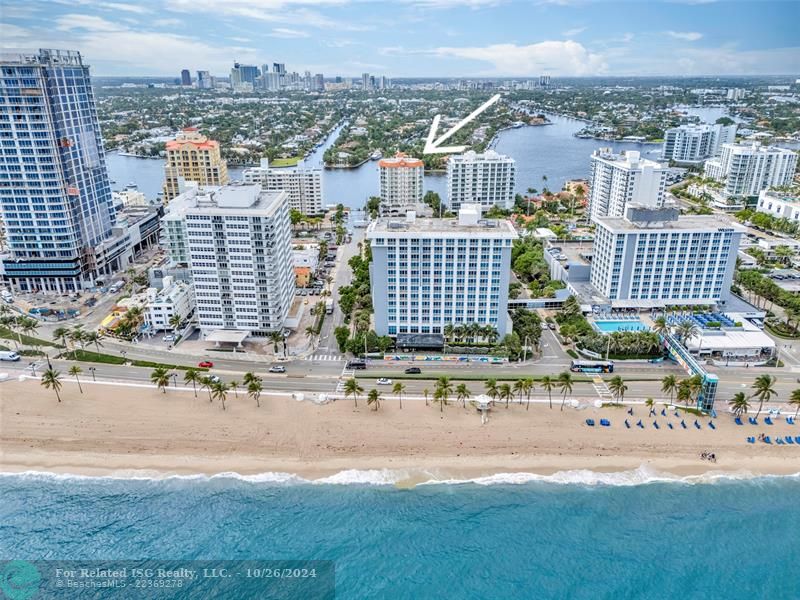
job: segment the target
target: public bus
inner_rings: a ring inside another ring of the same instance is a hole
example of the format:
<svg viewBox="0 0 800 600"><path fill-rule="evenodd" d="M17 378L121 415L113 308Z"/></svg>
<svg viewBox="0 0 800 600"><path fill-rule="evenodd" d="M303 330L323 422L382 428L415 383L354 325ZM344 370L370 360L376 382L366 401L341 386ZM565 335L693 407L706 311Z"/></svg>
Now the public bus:
<svg viewBox="0 0 800 600"><path fill-rule="evenodd" d="M613 373L614 369L614 364L612 361L594 360L573 360L571 364L570 370L574 372L593 373Z"/></svg>

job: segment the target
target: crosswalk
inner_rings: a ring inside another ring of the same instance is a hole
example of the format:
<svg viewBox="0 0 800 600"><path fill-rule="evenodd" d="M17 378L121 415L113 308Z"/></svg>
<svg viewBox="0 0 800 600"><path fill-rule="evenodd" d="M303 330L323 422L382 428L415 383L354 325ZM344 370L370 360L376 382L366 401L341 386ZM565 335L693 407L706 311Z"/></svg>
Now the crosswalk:
<svg viewBox="0 0 800 600"><path fill-rule="evenodd" d="M315 354L304 358L304 360L309 361L343 361L346 359L340 355L320 354Z"/></svg>
<svg viewBox="0 0 800 600"><path fill-rule="evenodd" d="M599 397L603 402L614 402L614 397L604 380L598 375L593 378L592 386L595 390Z"/></svg>
<svg viewBox="0 0 800 600"><path fill-rule="evenodd" d="M337 383L336 392L338 394L343 394L345 390L344 389L345 381L353 377L354 375L354 370L348 369L346 364Z"/></svg>

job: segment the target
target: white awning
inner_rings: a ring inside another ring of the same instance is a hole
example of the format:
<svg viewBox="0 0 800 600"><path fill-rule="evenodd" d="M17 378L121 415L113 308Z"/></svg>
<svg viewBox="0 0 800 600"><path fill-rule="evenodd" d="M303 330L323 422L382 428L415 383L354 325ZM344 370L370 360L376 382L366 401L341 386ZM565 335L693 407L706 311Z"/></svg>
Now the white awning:
<svg viewBox="0 0 800 600"><path fill-rule="evenodd" d="M219 343L233 343L240 344L251 335L251 331L247 330L227 330L224 329L220 330L216 330L206 335L205 340L207 341Z"/></svg>

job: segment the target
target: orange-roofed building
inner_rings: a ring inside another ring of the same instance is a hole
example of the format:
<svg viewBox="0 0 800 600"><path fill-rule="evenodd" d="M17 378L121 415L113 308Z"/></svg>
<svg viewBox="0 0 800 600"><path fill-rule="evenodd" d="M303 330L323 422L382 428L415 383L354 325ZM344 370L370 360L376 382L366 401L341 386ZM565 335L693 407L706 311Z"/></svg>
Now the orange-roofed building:
<svg viewBox="0 0 800 600"><path fill-rule="evenodd" d="M164 202L168 201L180 194L183 181L194 181L201 185L211 185L220 186L229 183L226 161L221 158L219 142L208 138L200 133L196 127L187 127L178 134L175 140L166 142L166 155L164 193Z"/></svg>
<svg viewBox="0 0 800 600"><path fill-rule="evenodd" d="M424 164L422 160L408 156L403 153L398 153L395 157L379 160L381 210L383 214L394 212L401 207L411 207L422 202L423 194Z"/></svg>
<svg viewBox="0 0 800 600"><path fill-rule="evenodd" d="M311 278L311 268L309 267L299 266L301 267L294 267L294 271L296 279L296 287L306 287L309 285Z"/></svg>

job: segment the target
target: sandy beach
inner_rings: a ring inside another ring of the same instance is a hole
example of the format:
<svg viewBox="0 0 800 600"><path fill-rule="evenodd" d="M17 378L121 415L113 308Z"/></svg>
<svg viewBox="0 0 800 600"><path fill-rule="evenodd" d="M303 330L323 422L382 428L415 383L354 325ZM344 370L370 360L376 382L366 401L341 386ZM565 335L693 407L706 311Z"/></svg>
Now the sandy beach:
<svg viewBox="0 0 800 600"><path fill-rule="evenodd" d="M404 400L402 411L393 395L387 395L377 413L361 398L357 409L351 399L321 406L276 396L262 397L260 409L245 393L230 394L225 412L217 402L210 403L206 393L168 389L166 395L152 388L83 384L83 395L74 382L64 378L61 403L36 381L8 381L0 384L0 472L37 471L86 475L141 475L238 473L244 475L283 471L314 480L348 470L389 470L403 472L408 484L433 479L467 479L501 473L534 473L543 475L576 470L615 472L642 469L683 477L711 472L762 474L792 474L800 472L800 447L745 443L747 435L800 435L800 428L780 421L772 427L736 426L728 413L715 420L717 430L693 427L694 416L687 415L688 430L677 426L680 419L657 416L662 429L655 430L644 406L637 406L633 423L641 417L649 428L627 430L623 422L627 416L622 408L565 408L564 412L536 403L529 407L496 405L484 426L474 407L463 408L454 401L441 413L438 406L426 406L422 400ZM700 452L710 450L716 454L716 463L700 460ZM610 418L612 427L599 427L599 418ZM585 418L596 419L597 427L587 427ZM675 430L667 429L667 421L677 425Z"/></svg>

